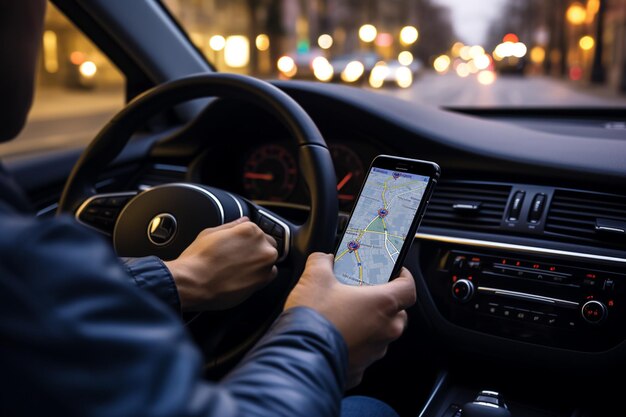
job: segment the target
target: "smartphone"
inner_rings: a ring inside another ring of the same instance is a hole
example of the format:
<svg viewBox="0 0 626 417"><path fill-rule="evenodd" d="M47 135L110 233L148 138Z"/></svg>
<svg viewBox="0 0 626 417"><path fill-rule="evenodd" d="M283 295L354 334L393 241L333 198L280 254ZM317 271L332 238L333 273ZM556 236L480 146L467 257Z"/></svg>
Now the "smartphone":
<svg viewBox="0 0 626 417"><path fill-rule="evenodd" d="M413 241L415 233L422 218L435 185L440 175L440 168L436 163L385 155L380 155L375 158L370 166L365 180L362 186L342 237L335 253L334 272L340 282L350 285L376 285L385 283L397 276Z"/></svg>

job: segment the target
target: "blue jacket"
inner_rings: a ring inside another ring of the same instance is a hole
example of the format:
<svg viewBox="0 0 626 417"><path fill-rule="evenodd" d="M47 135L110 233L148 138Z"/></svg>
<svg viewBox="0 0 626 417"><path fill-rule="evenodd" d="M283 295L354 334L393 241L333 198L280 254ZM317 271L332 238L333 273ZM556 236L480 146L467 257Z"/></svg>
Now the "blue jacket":
<svg viewBox="0 0 626 417"><path fill-rule="evenodd" d="M186 331L176 313L178 297L169 272L157 258L145 258L122 264L104 239L79 225L71 218L38 219L20 213L0 200L0 415L5 416L159 416L338 416L347 367L347 349L341 336L331 323L310 308L293 308L281 314L271 329L230 373L217 384L204 380L202 374L202 355Z"/></svg>

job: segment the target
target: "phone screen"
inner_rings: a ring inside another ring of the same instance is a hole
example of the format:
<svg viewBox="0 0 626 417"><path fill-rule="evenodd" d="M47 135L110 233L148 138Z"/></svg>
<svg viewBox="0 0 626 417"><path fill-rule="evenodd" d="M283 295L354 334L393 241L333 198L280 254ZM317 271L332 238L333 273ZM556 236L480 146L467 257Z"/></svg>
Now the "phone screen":
<svg viewBox="0 0 626 417"><path fill-rule="evenodd" d="M372 166L364 184L341 242L335 255L334 271L338 280L347 285L374 285L386 283L390 278L397 260L429 183L430 177L416 174L395 171Z"/></svg>

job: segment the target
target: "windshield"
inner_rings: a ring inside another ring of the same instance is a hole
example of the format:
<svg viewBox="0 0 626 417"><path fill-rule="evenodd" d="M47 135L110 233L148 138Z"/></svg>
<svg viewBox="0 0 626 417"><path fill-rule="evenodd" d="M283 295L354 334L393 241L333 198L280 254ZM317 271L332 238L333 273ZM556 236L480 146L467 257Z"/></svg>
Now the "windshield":
<svg viewBox="0 0 626 417"><path fill-rule="evenodd" d="M187 31L190 38L219 71L243 73L265 78L300 79L351 85L376 90L415 102L451 107L626 107L626 0L592 0L580 1L558 0L296 0L162 0Z"/></svg>

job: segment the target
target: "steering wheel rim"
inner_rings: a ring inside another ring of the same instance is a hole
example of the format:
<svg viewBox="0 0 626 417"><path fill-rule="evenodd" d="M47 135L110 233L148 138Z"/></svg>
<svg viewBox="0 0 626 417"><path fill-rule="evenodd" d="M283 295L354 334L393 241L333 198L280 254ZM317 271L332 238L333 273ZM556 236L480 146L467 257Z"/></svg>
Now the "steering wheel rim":
<svg viewBox="0 0 626 417"><path fill-rule="evenodd" d="M212 97L241 100L259 106L268 111L288 130L291 138L297 142L300 172L309 190L311 205L310 218L301 226L288 225L293 229L289 258L294 267L291 287L302 270L308 254L317 251L331 251L334 244L338 211L336 180L332 159L325 142L315 123L296 101L276 87L266 82L247 76L232 74L199 74L162 84L142 94L131 102L108 122L84 151L74 167L65 185L59 204L58 213L73 213L87 200L97 194L95 186L99 175L122 151L138 128L147 120L159 113L190 100ZM243 346L237 346L225 354L229 359L252 345L251 339Z"/></svg>

